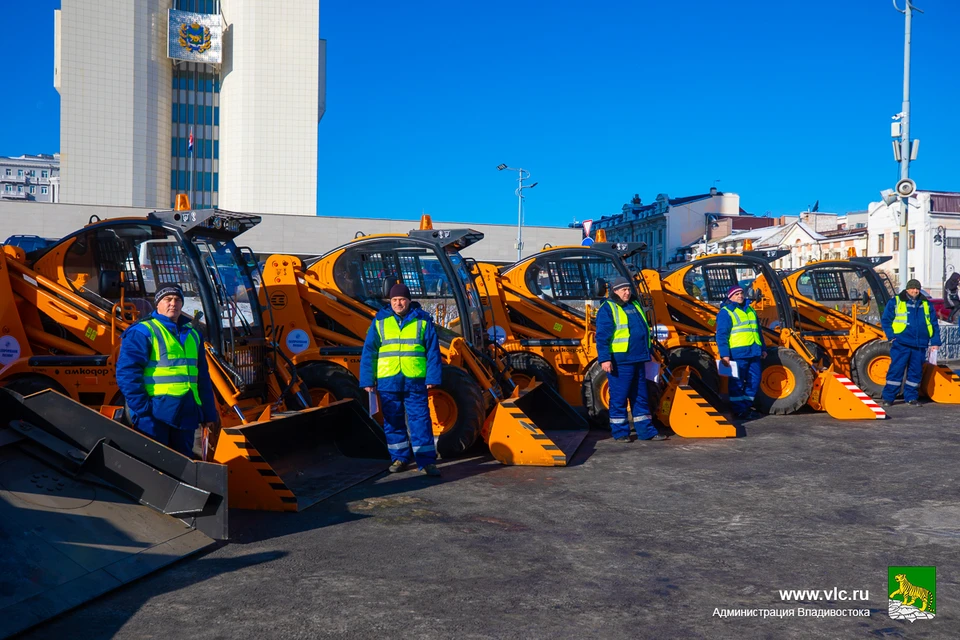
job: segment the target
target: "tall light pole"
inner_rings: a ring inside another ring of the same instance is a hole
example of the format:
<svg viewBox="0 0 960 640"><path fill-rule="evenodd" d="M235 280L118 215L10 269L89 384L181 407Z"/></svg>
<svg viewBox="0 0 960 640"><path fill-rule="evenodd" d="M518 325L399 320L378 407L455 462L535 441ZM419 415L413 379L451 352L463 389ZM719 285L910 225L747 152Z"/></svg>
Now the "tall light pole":
<svg viewBox="0 0 960 640"><path fill-rule="evenodd" d="M923 12L912 5L911 0L905 0L905 9L900 9L897 5L897 0L892 0L894 8L905 15L903 90L902 111L898 115L900 119L900 130L899 153L895 153L895 158L900 162L900 180L897 185L896 190L900 198L900 236L900 287L909 279L908 260L909 253L907 249L909 232L908 225L908 199L916 190L915 184L909 179L909 164L915 151L910 139L910 67L912 16L913 11Z"/></svg>
<svg viewBox="0 0 960 640"><path fill-rule="evenodd" d="M935 244L939 244L942 245L942 286L946 281L947 277L946 272L947 268L946 257L947 242L946 229L943 225L937 227L937 230L934 239ZM944 287L942 287L941 297L946 298Z"/></svg>
<svg viewBox="0 0 960 640"><path fill-rule="evenodd" d="M522 168L511 168L504 164L497 165L499 171L505 170L518 171L518 181L519 185L515 192L518 198L518 233L516 247L518 252L517 257L518 263L522 258L522 250L523 246L522 237L523 209L523 190L536 187L539 182L535 182L529 185L524 185L523 181L530 178L530 172Z"/></svg>

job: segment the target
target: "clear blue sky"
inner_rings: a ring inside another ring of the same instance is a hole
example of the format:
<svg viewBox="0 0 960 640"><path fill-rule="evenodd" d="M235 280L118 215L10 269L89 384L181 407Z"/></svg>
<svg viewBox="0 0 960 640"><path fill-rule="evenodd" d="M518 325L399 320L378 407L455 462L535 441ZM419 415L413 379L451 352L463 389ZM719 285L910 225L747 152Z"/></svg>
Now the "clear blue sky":
<svg viewBox="0 0 960 640"><path fill-rule="evenodd" d="M412 2L323 0L320 33L328 41L327 110L319 128L319 214L409 218L425 210L439 220L516 222L515 173L495 171L500 162L529 169L539 187L526 191L526 223L555 225L616 212L636 192L648 203L663 191L676 197L706 192L716 179L719 189L740 193L742 206L752 213L793 214L820 200L820 211L862 210L898 177L889 137L890 116L901 110L903 19L888 0L844 0L840 2L683 0L586 2L525 0L462 3L436 0ZM960 81L956 35L960 30L960 4L955 0L915 0L925 14L915 16L912 76L912 134L921 140L919 159L910 169L920 188L960 191ZM1 3L0 54L6 73L0 100L0 156L59 150L59 98L53 87L53 0Z"/></svg>

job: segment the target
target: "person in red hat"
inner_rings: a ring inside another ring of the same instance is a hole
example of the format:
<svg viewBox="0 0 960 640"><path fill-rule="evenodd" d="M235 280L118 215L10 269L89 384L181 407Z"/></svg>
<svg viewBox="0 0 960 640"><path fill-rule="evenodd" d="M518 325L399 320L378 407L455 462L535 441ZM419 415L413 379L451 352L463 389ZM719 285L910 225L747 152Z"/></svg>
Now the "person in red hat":
<svg viewBox="0 0 960 640"><path fill-rule="evenodd" d="M727 298L722 304L716 319L716 341L722 362L729 367L735 361L738 375L729 377L729 402L736 418L753 419L762 416L752 408L759 388L762 368L761 361L765 354L762 332L756 312L745 298L744 289L738 285L734 285L727 291Z"/></svg>
<svg viewBox="0 0 960 640"><path fill-rule="evenodd" d="M438 340L432 317L420 308L419 303L412 302L408 286L396 283L389 291L390 301L375 317L366 337L361 357L360 384L367 392L379 394L388 449L392 460L389 471L396 474L415 461L421 473L434 477L441 475L435 462L437 457L428 402L428 389L441 385L442 363Z"/></svg>

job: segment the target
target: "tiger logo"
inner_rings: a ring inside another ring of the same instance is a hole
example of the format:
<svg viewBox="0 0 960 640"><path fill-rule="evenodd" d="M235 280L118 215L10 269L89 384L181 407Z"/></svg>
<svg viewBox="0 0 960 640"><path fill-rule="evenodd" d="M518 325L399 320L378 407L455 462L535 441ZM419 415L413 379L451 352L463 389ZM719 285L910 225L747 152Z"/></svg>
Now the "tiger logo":
<svg viewBox="0 0 960 640"><path fill-rule="evenodd" d="M918 599L922 601L922 605L919 610L926 611L929 605L931 614L935 612L935 604L933 596L928 589L916 586L909 582L905 574L896 574L895 579L899 585L899 588L890 594L889 598L893 599L898 595L902 596L904 606L914 606L914 602Z"/></svg>

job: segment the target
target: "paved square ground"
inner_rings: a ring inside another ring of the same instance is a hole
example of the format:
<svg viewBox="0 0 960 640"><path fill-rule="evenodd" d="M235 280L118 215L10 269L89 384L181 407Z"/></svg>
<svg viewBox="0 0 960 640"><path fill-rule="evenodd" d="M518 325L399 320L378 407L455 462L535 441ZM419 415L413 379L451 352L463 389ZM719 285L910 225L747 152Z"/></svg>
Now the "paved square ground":
<svg viewBox="0 0 960 640"><path fill-rule="evenodd" d="M960 487L960 407L928 404L919 408L896 405L885 422L839 422L823 414L768 417L747 424L748 437L732 440L687 440L675 437L665 442L622 444L593 431L567 468L503 467L485 455L443 463L440 482L409 472L372 479L300 514L231 512L231 543L179 563L33 630L27 638L315 638L320 637L417 638L835 638L858 637L953 638L960 636ZM887 567L891 565L936 565L938 583L935 620L910 623L892 620L887 616ZM715 609L798 609L870 609L869 617L720 618ZM779 589L828 589L869 590L868 602L782 601Z"/></svg>

